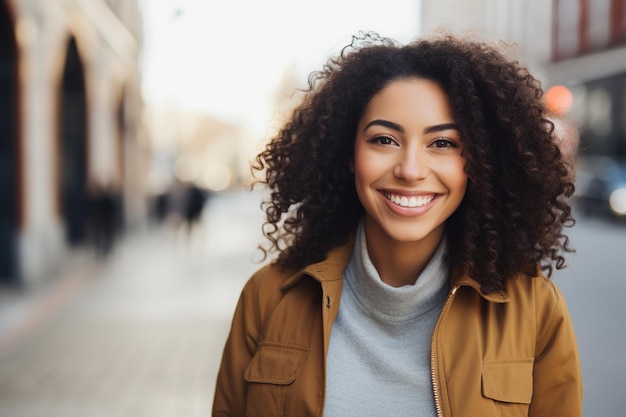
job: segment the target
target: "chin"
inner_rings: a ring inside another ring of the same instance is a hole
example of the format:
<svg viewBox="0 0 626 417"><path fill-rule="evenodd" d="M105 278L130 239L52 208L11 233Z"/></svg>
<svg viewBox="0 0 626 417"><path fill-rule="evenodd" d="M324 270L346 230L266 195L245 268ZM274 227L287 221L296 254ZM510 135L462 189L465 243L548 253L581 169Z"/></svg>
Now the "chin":
<svg viewBox="0 0 626 417"><path fill-rule="evenodd" d="M397 242L402 243L417 243L426 239L433 234L433 230L412 230L409 228L406 227L402 228L393 228L396 230L387 230L386 232L390 239Z"/></svg>

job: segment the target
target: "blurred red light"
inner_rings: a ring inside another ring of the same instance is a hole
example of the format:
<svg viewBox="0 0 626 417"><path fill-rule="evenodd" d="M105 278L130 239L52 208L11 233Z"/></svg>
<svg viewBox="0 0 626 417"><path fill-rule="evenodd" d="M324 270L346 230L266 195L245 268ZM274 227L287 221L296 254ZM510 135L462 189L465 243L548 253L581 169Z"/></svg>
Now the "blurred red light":
<svg viewBox="0 0 626 417"><path fill-rule="evenodd" d="M571 109L573 102L573 95L569 89L562 85L555 85L548 89L545 95L546 104L549 112L558 116L563 116Z"/></svg>

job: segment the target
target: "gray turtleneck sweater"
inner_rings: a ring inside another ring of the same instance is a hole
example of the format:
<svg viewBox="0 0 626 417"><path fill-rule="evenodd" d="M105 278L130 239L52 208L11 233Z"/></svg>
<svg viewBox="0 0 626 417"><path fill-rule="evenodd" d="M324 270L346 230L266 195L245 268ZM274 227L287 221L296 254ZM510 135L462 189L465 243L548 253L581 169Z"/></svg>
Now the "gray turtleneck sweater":
<svg viewBox="0 0 626 417"><path fill-rule="evenodd" d="M344 282L338 314L332 329L328 356L326 400L324 415L328 417L347 416L436 416L431 379L430 360L430 346L433 330L449 288L449 269L444 260L446 247L444 239L428 264L414 284L397 288L384 284L368 256L364 227L362 221L358 229L352 257L344 273Z"/></svg>

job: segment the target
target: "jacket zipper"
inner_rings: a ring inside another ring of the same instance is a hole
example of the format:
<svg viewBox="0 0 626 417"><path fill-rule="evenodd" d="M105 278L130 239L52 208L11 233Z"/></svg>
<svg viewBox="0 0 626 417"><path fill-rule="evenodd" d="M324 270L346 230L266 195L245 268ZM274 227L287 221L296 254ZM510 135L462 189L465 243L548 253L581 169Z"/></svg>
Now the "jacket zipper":
<svg viewBox="0 0 626 417"><path fill-rule="evenodd" d="M437 383L436 368L436 360L435 353L436 337L440 324L442 318L446 309L450 303L456 292L459 286L454 286L451 290L446 299L443 306L436 323L431 342L431 375L436 411L438 417L444 417L442 412L440 394L439 388Z"/></svg>

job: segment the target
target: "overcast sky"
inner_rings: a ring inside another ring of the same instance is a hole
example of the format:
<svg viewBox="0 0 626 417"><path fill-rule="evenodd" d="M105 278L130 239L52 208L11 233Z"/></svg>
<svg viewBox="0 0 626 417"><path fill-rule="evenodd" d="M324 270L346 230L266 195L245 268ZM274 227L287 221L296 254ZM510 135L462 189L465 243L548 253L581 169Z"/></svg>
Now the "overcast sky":
<svg viewBox="0 0 626 417"><path fill-rule="evenodd" d="M258 0L142 0L145 31L143 59L143 77L144 97L151 104L169 104L202 110L230 121L246 123L252 129L263 129L263 124L267 122L278 87L287 69L291 67L295 69L299 82L304 83L309 72L320 68L326 60L350 41L352 35L362 31L372 30L401 41L409 40L419 35L419 0Z"/></svg>

